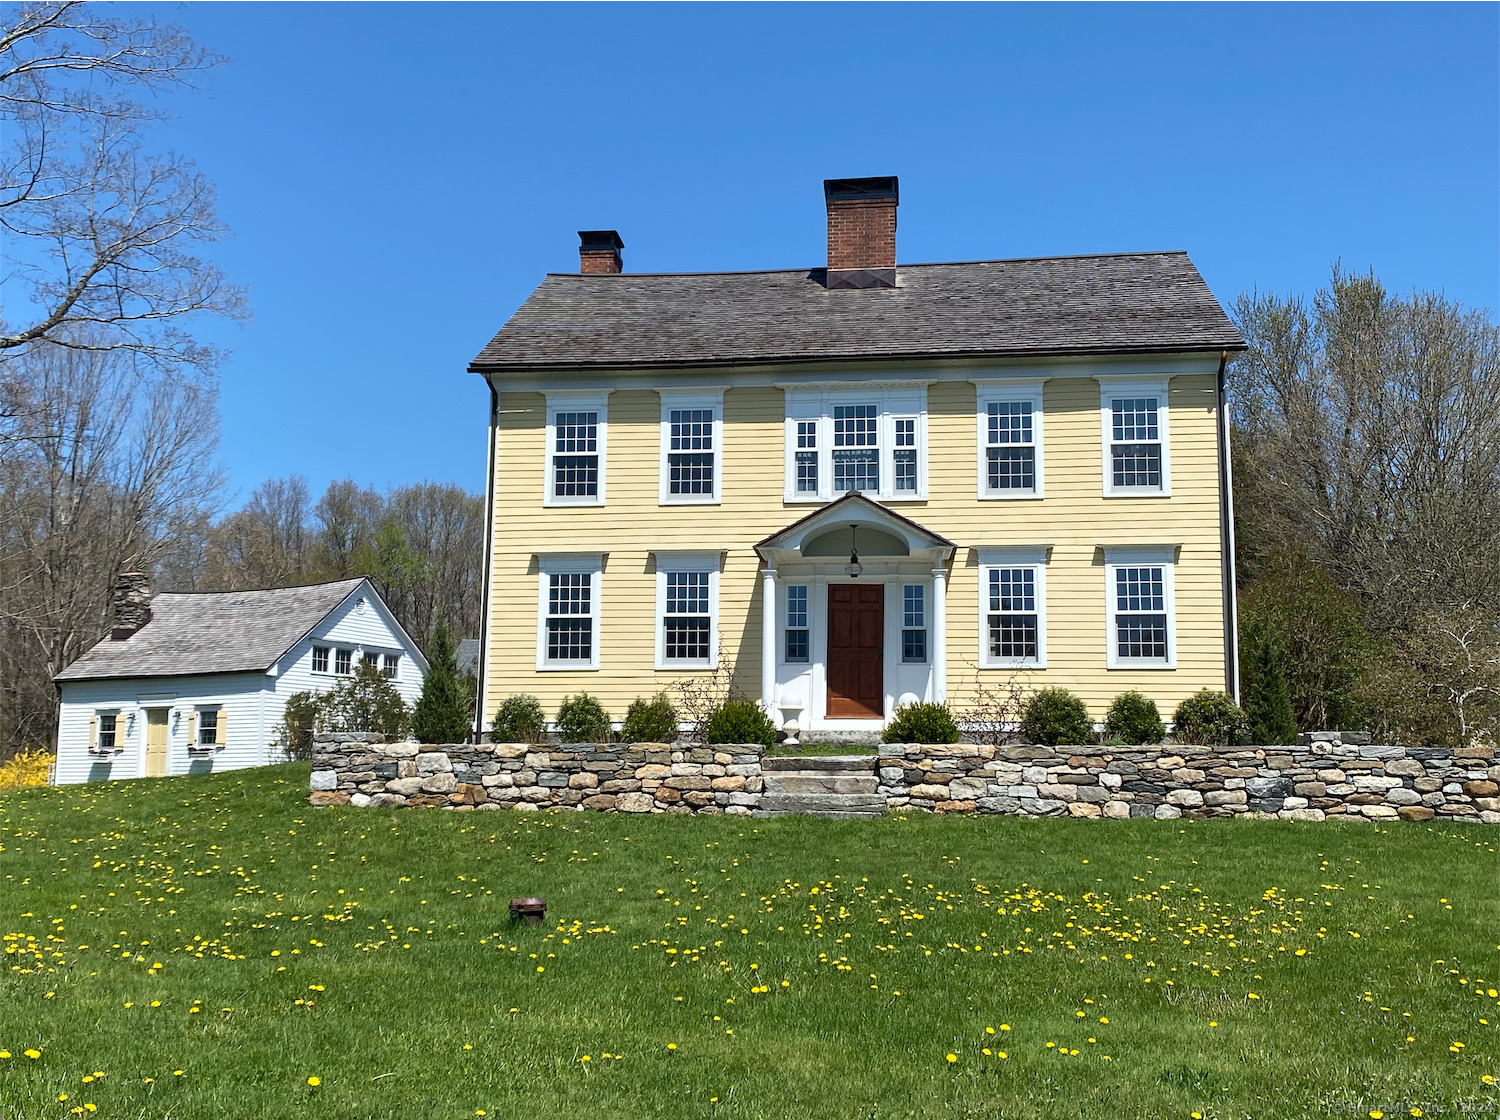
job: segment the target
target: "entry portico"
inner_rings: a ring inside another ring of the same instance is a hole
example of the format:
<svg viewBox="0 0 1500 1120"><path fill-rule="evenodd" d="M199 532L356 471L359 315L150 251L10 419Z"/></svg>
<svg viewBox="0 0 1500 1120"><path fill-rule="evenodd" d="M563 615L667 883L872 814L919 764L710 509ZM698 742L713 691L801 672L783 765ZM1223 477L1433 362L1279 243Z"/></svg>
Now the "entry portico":
<svg viewBox="0 0 1500 1120"><path fill-rule="evenodd" d="M946 591L954 543L856 491L848 494L759 542L755 547L762 560L762 703L779 726L792 719L808 730L879 730L902 702L946 700Z"/></svg>

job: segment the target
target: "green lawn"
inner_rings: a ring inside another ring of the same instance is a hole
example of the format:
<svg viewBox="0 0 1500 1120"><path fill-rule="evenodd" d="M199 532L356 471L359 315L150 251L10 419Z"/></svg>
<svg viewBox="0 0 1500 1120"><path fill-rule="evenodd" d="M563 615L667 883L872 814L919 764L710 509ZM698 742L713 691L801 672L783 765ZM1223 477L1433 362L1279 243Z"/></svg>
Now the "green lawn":
<svg viewBox="0 0 1500 1120"><path fill-rule="evenodd" d="M1413 1104L1496 1109L1499 966L1496 831L1479 825L1334 826L1283 822L1091 821L902 816L876 822L307 808L305 765L231 774L24 792L0 797L0 929L6 939L0 1109L8 1120L89 1114L103 1118L446 1117L1067 1117L1406 1115ZM548 898L551 921L537 930L509 925L507 900L525 893Z"/></svg>

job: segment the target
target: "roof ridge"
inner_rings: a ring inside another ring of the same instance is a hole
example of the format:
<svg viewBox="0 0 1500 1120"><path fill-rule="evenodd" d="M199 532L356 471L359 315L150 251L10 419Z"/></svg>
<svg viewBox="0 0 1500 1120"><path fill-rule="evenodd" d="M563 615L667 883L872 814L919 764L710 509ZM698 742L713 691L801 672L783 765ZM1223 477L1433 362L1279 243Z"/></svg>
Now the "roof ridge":
<svg viewBox="0 0 1500 1120"><path fill-rule="evenodd" d="M215 595L249 594L279 591L291 591L336 586L334 585L355 583L371 578L363 575L354 577L346 577L334 580L326 580L303 584L282 585L269 587L234 589L210 591L165 591L155 594L152 599L158 599L168 596L185 597L203 597Z"/></svg>
<svg viewBox="0 0 1500 1120"><path fill-rule="evenodd" d="M896 269L950 267L995 264L1028 263L1155 256L1188 256L1186 249L1126 251L1108 253L1061 254L1033 257L999 258L955 261L938 261L897 263ZM546 278L597 280L616 283L622 278L655 278L713 276L750 276L798 274L826 271L825 265L798 268L687 271L683 272L625 272L609 274L559 272L547 272Z"/></svg>

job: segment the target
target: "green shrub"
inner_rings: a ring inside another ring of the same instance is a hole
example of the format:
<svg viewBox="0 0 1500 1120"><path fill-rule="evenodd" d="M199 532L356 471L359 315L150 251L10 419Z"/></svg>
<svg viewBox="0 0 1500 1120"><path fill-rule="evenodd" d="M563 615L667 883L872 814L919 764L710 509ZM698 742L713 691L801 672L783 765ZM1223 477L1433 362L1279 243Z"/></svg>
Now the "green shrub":
<svg viewBox="0 0 1500 1120"><path fill-rule="evenodd" d="M310 760L313 754L313 734L318 725L322 709L322 698L320 693L310 690L295 693L288 697L278 734L279 743L286 751L289 758L298 761Z"/></svg>
<svg viewBox="0 0 1500 1120"><path fill-rule="evenodd" d="M499 707L491 723L491 741L503 743L537 743L543 741L545 734L545 714L537 698L526 694L519 694L507 698Z"/></svg>
<svg viewBox="0 0 1500 1120"><path fill-rule="evenodd" d="M565 743L604 743L611 740L611 727L608 713L597 699L584 692L563 700L559 707L556 721L561 740Z"/></svg>
<svg viewBox="0 0 1500 1120"><path fill-rule="evenodd" d="M1265 627L1256 627L1250 633L1251 641L1243 653L1244 705L1249 741L1257 745L1290 745L1295 743L1298 729L1280 648Z"/></svg>
<svg viewBox="0 0 1500 1120"><path fill-rule="evenodd" d="M453 642L445 624L439 622L428 650L429 670L424 680L422 692L412 712L412 731L416 739L423 744L454 744L466 742L469 734L472 715L469 699L458 673Z"/></svg>
<svg viewBox="0 0 1500 1120"><path fill-rule="evenodd" d="M411 711L394 685L373 662L363 661L351 676L343 677L335 688L320 698L321 717L318 722L321 727L334 732L379 732L389 741L399 741L405 737L410 725Z"/></svg>
<svg viewBox="0 0 1500 1120"><path fill-rule="evenodd" d="M1208 745L1223 745L1241 742L1248 733L1248 724L1243 712L1230 696L1223 692L1205 688L1182 702L1178 707L1174 716L1174 738L1181 743Z"/></svg>
<svg viewBox="0 0 1500 1120"><path fill-rule="evenodd" d="M1111 704L1106 714L1104 730L1105 739L1131 745L1157 744L1165 737L1165 729L1156 704L1150 699L1137 691L1128 691L1117 696Z"/></svg>
<svg viewBox="0 0 1500 1120"><path fill-rule="evenodd" d="M1094 741L1093 722L1082 699L1064 688L1041 689L1031 697L1024 709L1021 721L1021 731L1026 742L1046 746L1090 744Z"/></svg>
<svg viewBox="0 0 1500 1120"><path fill-rule="evenodd" d="M635 743L673 743L679 736L677 712L664 693L659 693L649 700L638 697L629 704L622 726L621 741Z"/></svg>
<svg viewBox="0 0 1500 1120"><path fill-rule="evenodd" d="M961 735L948 707L944 704L918 702L901 706L896 709L892 721L883 732L882 741L890 743L945 744L958 742Z"/></svg>
<svg viewBox="0 0 1500 1120"><path fill-rule="evenodd" d="M742 699L729 699L712 711L707 724L707 742L713 744L736 744L757 743L769 748L775 744L775 727L771 720L754 701Z"/></svg>

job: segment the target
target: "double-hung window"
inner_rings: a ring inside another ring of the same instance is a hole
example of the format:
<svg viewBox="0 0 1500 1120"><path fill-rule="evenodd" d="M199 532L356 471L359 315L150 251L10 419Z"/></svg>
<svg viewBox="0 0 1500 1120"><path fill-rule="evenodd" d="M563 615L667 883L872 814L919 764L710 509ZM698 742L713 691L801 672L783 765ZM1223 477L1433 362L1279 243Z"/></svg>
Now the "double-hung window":
<svg viewBox="0 0 1500 1120"><path fill-rule="evenodd" d="M329 669L329 647L314 645L312 649L312 672L327 673Z"/></svg>
<svg viewBox="0 0 1500 1120"><path fill-rule="evenodd" d="M808 585L786 585L785 663L808 663L810 659L809 590Z"/></svg>
<svg viewBox="0 0 1500 1120"><path fill-rule="evenodd" d="M397 678L399 674L399 666L401 658L401 654L394 654L386 653L384 657L383 673L386 678L393 679Z"/></svg>
<svg viewBox="0 0 1500 1120"><path fill-rule="evenodd" d="M854 491L882 500L926 498L926 383L841 389L818 389L786 386L786 418L785 501L826 501Z"/></svg>
<svg viewBox="0 0 1500 1120"><path fill-rule="evenodd" d="M113 711L99 712L96 717L97 723L97 731L96 748L99 752L116 750L119 740L119 726L121 719L120 713Z"/></svg>
<svg viewBox="0 0 1500 1120"><path fill-rule="evenodd" d="M656 553L657 578L657 668L713 668L717 663L717 625L719 558L717 553L676 554Z"/></svg>
<svg viewBox="0 0 1500 1120"><path fill-rule="evenodd" d="M1046 622L1045 577L1048 550L1043 547L1007 547L979 550L980 666L988 668L1043 668L1046 664Z"/></svg>
<svg viewBox="0 0 1500 1120"><path fill-rule="evenodd" d="M1168 496L1170 492L1168 381L1162 377L1118 377L1100 377L1104 494L1108 497L1141 496Z"/></svg>
<svg viewBox="0 0 1500 1120"><path fill-rule="evenodd" d="M605 487L607 411L607 393L556 392L547 394L547 422L546 426L547 474L544 505L596 505L605 503Z"/></svg>
<svg viewBox="0 0 1500 1120"><path fill-rule="evenodd" d="M722 459L722 392L665 392L661 393L662 416L661 426L660 504L705 504L719 502Z"/></svg>
<svg viewBox="0 0 1500 1120"><path fill-rule="evenodd" d="M902 663L925 663L928 659L926 589L925 585L905 585L903 589Z"/></svg>
<svg viewBox="0 0 1500 1120"><path fill-rule="evenodd" d="M199 709L198 716L198 730L196 746L214 746L219 745L220 713L219 709L213 708Z"/></svg>
<svg viewBox="0 0 1500 1120"><path fill-rule="evenodd" d="M976 380L978 432L978 496L982 499L1039 498L1043 496L1043 378L1001 380Z"/></svg>
<svg viewBox="0 0 1500 1120"><path fill-rule="evenodd" d="M340 648L335 651L335 675L349 675L352 671L353 650Z"/></svg>
<svg viewBox="0 0 1500 1120"><path fill-rule="evenodd" d="M1109 644L1107 662L1109 668L1175 668L1175 598L1174 594L1175 546L1106 547L1105 560Z"/></svg>
<svg viewBox="0 0 1500 1120"><path fill-rule="evenodd" d="M542 670L593 670L599 667L600 593L603 555L593 554L547 555L538 557L540 579L537 648L537 669Z"/></svg>

